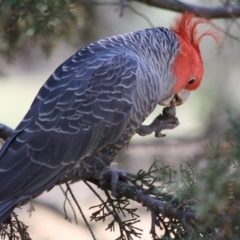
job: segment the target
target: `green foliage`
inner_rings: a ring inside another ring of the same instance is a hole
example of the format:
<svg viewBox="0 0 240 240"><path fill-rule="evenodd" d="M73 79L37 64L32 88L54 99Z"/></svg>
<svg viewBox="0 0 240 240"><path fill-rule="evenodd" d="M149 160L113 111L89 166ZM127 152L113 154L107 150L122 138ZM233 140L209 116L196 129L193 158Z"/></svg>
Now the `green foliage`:
<svg viewBox="0 0 240 240"><path fill-rule="evenodd" d="M91 31L94 12L92 6L88 4L86 5L77 5L78 1L72 0L16 0L2 0L0 7L0 57L4 58L8 61L12 61L16 54L21 50L26 49L28 44L39 45L46 56L50 55L52 50L56 45L59 40L65 40L74 45L79 45L79 39L84 40L93 32Z"/></svg>
<svg viewBox="0 0 240 240"><path fill-rule="evenodd" d="M240 119L236 116L230 113L229 120L231 127L227 132L227 136L226 140L222 139L219 143L210 143L204 147L205 151L201 159L192 159L180 167L180 171L181 181L176 182L176 189L170 194L178 196L176 198L182 205L184 210L196 213L197 219L196 223L191 226L185 225L185 223L181 222L183 228L187 231L184 239L240 239L240 164Z"/></svg>
<svg viewBox="0 0 240 240"><path fill-rule="evenodd" d="M227 133L226 141L223 135L222 140L217 143L213 143L207 144L204 148L205 151L201 158L191 159L187 163L180 165L179 172L167 166L163 166L156 160L148 171L140 170L130 182L137 188L135 189L140 189L154 198L165 204L165 209L169 209L173 212L175 217L169 217L167 211L165 215L151 213L154 218L153 224L162 231L158 234L151 230L154 239L191 239L198 240L222 239L229 240L240 239L240 136L240 119L232 114L229 119L231 127ZM105 220L106 215L102 215L101 219L96 216L104 211L105 205L111 201L111 207L118 212L123 211L131 215L132 212L128 212L129 205L124 201L130 201L126 199L119 205L119 201L113 201L108 199L101 207L97 212L93 213L92 219L99 220ZM135 220L137 222L138 217L134 209L131 221L131 228ZM125 239L132 239L132 235L135 236L136 232L130 231L130 237ZM120 229L124 229L120 223ZM118 219L121 223L120 215ZM107 216L111 215L109 211Z"/></svg>
<svg viewBox="0 0 240 240"><path fill-rule="evenodd" d="M97 209L96 211L92 213L91 217L91 221L93 220L97 222L102 221L104 222L108 217L112 217L112 219L108 224L106 230L115 231L116 225L115 227L116 223L119 227L120 235L117 239L118 240L132 240L134 236L139 237L141 236L141 232L142 230L136 227L135 224L140 221L139 219L139 215L136 214L137 208L133 208L129 207L130 203L128 199L124 198L125 199L112 199L108 192L106 192L107 196L107 200L102 202L101 204L91 207L90 209ZM125 220L121 219L125 218ZM131 217L126 217L129 216Z"/></svg>

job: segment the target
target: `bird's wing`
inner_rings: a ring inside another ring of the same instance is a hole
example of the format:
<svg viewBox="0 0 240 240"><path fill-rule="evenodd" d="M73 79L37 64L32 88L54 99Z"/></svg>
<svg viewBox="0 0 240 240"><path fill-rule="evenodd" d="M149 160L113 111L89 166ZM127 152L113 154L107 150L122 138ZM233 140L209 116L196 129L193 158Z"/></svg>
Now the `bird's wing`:
<svg viewBox="0 0 240 240"><path fill-rule="evenodd" d="M118 52L107 48L91 45L76 53L57 69L40 90L29 111L23 120L4 145L0 153L0 201L23 195L29 196L39 194L52 185L64 174L71 164L92 154L94 150L98 150L117 140L127 126L132 111L134 107L133 98L136 91L136 81L139 68L137 58L125 52Z"/></svg>

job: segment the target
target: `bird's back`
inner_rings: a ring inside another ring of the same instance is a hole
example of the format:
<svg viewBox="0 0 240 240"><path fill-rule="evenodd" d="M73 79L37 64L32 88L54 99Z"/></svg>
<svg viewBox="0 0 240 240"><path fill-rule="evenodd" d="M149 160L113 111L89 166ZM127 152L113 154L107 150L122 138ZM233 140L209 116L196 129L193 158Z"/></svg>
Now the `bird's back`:
<svg viewBox="0 0 240 240"><path fill-rule="evenodd" d="M157 28L100 40L83 48L58 67L40 90L26 116L6 142L0 152L0 218L7 201L13 201L16 205L15 199L24 199L41 194L45 190L57 183L78 161L83 177L87 177L93 171L98 171L112 161L115 155L122 147L128 143L132 136L145 119L154 109L161 99L168 95L172 86L173 76L167 76L169 80L167 86L161 76L167 68L171 68L174 57L178 50L178 44L172 32L164 28ZM160 51L159 47L166 47Z"/></svg>

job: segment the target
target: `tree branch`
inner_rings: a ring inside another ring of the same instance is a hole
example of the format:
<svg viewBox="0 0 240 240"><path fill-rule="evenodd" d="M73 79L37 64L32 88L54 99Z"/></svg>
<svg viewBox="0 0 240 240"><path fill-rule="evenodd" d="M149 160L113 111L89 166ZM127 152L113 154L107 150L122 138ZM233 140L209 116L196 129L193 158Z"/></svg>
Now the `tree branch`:
<svg viewBox="0 0 240 240"><path fill-rule="evenodd" d="M121 181L119 181L117 185L117 192L121 194L120 195L137 202L141 204L151 211L157 214L161 214L164 217L177 219L182 222L184 222L184 221L189 224L192 224L197 221L196 214L195 212L186 211L178 209L176 209L168 203L159 200L151 196L142 189L137 189L137 187L136 186L132 186L125 182ZM92 178L93 179L88 179L88 181L98 186L98 187L105 188L109 190L111 190L111 182L109 181L104 182L104 184L100 186L99 180L94 179Z"/></svg>
<svg viewBox="0 0 240 240"><path fill-rule="evenodd" d="M240 5L231 5L227 3L222 5L223 6L211 7L206 7L194 4L191 4L176 0L130 0L127 2L138 2L147 5L159 8L173 11L181 13L183 12L190 11L194 13L198 16L204 16L210 19L224 18L228 18L240 17ZM111 5L115 6L119 6L123 9L125 7L129 7L129 6L126 2L122 3L121 3L114 1L96 1L80 0L76 2L78 3L76 4L91 4L101 6Z"/></svg>
<svg viewBox="0 0 240 240"><path fill-rule="evenodd" d="M240 17L240 5L226 5L214 7L206 7L193 4L186 3L176 0L133 0L133 1L142 3L147 5L152 6L163 9L170 10L177 12L181 12L180 13L188 11L194 12L196 15L200 16L204 16L210 19L225 18L229 18Z"/></svg>
<svg viewBox="0 0 240 240"><path fill-rule="evenodd" d="M158 226L158 219L169 219L171 223L177 222L181 223L188 231L192 231L189 229L194 229L198 226L210 227L205 225L206 224L205 220L198 217L198 212L187 210L183 207L180 207L181 203L177 204L166 201L161 200L156 197L158 194L154 193L155 186L153 185L149 186L149 189L145 189L139 186L130 184L131 178L128 182L124 181L118 181L116 190L119 196L127 199L130 200L130 199L141 204L149 210L150 210L152 215L151 234L154 235L155 233L155 225ZM234 217L230 214L224 214L216 216L212 213L209 212L209 218L214 219L214 224L213 228L223 229L227 226L233 221ZM102 182L97 179L92 178L86 180L92 183L99 187L99 188L106 189L110 191L112 190L111 181L106 181ZM126 171L126 175L131 177L133 175L127 172Z"/></svg>

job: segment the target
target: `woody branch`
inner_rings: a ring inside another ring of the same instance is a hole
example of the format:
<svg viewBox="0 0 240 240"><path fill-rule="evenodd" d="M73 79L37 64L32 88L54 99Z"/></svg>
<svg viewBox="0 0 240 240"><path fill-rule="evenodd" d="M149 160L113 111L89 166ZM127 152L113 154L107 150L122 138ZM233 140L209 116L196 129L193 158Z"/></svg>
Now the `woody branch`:
<svg viewBox="0 0 240 240"><path fill-rule="evenodd" d="M121 12L122 14L124 8L128 8L132 9L131 3L134 2L138 2L146 5L177 12L182 13L187 11L195 13L198 16L205 16L206 18L213 19L223 18L228 19L236 18L240 17L240 5L236 4L230 4L229 1L222 2L222 5L211 7L209 6L207 7L196 4L184 3L186 2L175 0L128 0L108 1L104 0L92 1L84 0L80 0L75 3L80 4L89 4L106 6L107 5L119 6L120 4L121 9L120 13Z"/></svg>
<svg viewBox="0 0 240 240"><path fill-rule="evenodd" d="M220 6L212 7L206 7L195 4L191 4L176 0L135 0L133 1L144 3L147 5L155 7L173 11L182 13L183 12L189 11L193 12L197 15L200 16L204 16L210 19L240 17L240 5L232 5L227 3L227 2Z"/></svg>

